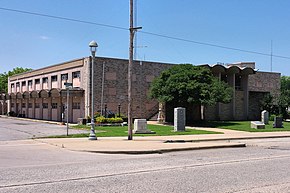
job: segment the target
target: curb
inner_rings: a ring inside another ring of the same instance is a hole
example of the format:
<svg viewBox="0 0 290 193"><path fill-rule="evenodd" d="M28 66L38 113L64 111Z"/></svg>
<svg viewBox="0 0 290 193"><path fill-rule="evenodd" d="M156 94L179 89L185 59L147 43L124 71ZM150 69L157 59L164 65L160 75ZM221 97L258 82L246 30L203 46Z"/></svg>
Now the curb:
<svg viewBox="0 0 290 193"><path fill-rule="evenodd" d="M255 136L243 137L239 137L233 138L235 137L230 138L226 138L212 139L204 139L188 140L165 140L164 143L180 143L193 142L191 143L198 142L202 142L219 141L236 140L242 140L259 139L276 138L290 138L290 135L285 135L283 136Z"/></svg>
<svg viewBox="0 0 290 193"><path fill-rule="evenodd" d="M45 123L52 124L61 125L62 122L57 122L44 120L32 119L28 118L14 117L0 115L0 118L4 118L8 119L19 120L27 121L36 122Z"/></svg>
<svg viewBox="0 0 290 193"><path fill-rule="evenodd" d="M152 154L159 154L173 152L184 151L197 150L210 149L229 148L235 148L246 147L246 144L244 143L240 143L238 144L234 144L224 145L226 144L220 145L216 145L200 147L195 147L177 148L166 149L154 150L144 150L140 151L136 150L130 151L106 151L80 150L73 150L68 148L69 150L74 151L81 152L94 153L113 154L124 154L133 155Z"/></svg>

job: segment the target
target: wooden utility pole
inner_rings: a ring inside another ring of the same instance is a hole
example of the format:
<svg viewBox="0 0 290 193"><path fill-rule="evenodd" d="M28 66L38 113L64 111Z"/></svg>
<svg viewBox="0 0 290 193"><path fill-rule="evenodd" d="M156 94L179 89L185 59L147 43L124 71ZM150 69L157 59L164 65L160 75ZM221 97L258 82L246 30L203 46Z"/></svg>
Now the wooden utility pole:
<svg viewBox="0 0 290 193"><path fill-rule="evenodd" d="M129 52L129 56L128 75L128 140L132 140L133 139L132 130L132 111L131 113L132 107L132 95L131 97L132 91L132 74L133 56L133 41L134 37L133 18L133 0L130 0L130 29L129 27L130 33Z"/></svg>
<svg viewBox="0 0 290 193"><path fill-rule="evenodd" d="M130 33L129 52L129 56L128 75L128 140L132 140L133 139L132 126L132 86L132 75L133 57L134 49L133 45L134 39L134 33L139 29L143 29L140 27L134 28L133 19L133 8L134 10L133 4L133 0L130 0L130 27L129 29Z"/></svg>

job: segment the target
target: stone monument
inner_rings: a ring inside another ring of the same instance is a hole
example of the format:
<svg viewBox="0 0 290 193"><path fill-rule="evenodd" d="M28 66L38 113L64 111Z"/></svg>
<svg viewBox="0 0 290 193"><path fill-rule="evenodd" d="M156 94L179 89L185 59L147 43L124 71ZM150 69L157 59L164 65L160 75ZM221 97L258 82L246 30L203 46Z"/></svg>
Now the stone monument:
<svg viewBox="0 0 290 193"><path fill-rule="evenodd" d="M265 124L269 124L269 112L265 110L264 109L261 113L261 122Z"/></svg>
<svg viewBox="0 0 290 193"><path fill-rule="evenodd" d="M135 119L134 122L134 128L133 133L138 134L154 134L155 132L148 129L147 126L147 120L145 119Z"/></svg>
<svg viewBox="0 0 290 193"><path fill-rule="evenodd" d="M273 128L283 128L283 118L281 117L276 116L274 119L273 126Z"/></svg>
<svg viewBox="0 0 290 193"><path fill-rule="evenodd" d="M179 107L175 108L174 109L174 129L175 133L177 131L185 131L186 115L186 113L185 108Z"/></svg>

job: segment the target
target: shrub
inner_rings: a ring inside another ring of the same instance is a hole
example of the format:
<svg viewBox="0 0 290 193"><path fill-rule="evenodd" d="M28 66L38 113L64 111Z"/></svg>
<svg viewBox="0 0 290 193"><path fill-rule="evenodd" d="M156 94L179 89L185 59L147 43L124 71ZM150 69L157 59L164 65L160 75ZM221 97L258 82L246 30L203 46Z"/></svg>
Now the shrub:
<svg viewBox="0 0 290 193"><path fill-rule="evenodd" d="M123 119L121 118L106 118L102 116L96 118L96 122L101 123L122 123L123 121Z"/></svg>
<svg viewBox="0 0 290 193"><path fill-rule="evenodd" d="M101 116L100 112L95 112L94 115L95 120L96 118Z"/></svg>
<svg viewBox="0 0 290 193"><path fill-rule="evenodd" d="M99 123L107 123L107 118L103 117L104 116L100 116L96 118L96 122Z"/></svg>
<svg viewBox="0 0 290 193"><path fill-rule="evenodd" d="M120 118L116 117L118 118L107 118L108 123L121 123L124 121L122 120L124 119Z"/></svg>

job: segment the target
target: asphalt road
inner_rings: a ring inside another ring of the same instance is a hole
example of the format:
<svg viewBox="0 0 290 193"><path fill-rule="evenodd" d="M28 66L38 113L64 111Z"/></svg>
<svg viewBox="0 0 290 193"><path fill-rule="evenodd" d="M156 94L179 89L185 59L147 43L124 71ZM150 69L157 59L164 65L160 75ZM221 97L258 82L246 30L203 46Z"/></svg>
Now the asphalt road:
<svg viewBox="0 0 290 193"><path fill-rule="evenodd" d="M26 121L14 119L0 117L0 141L18 140L25 139L29 139L37 137L42 137L56 135L66 135L67 130L65 125L49 124L40 122ZM88 131L72 129L69 129L69 134L74 133L84 133L82 132L88 133Z"/></svg>
<svg viewBox="0 0 290 193"><path fill-rule="evenodd" d="M290 192L290 138L274 139L251 140L243 141L249 144L247 148L221 149L200 150L161 154L143 155L112 155L76 152L30 140L0 141L0 193L5 192L116 192L217 192Z"/></svg>

